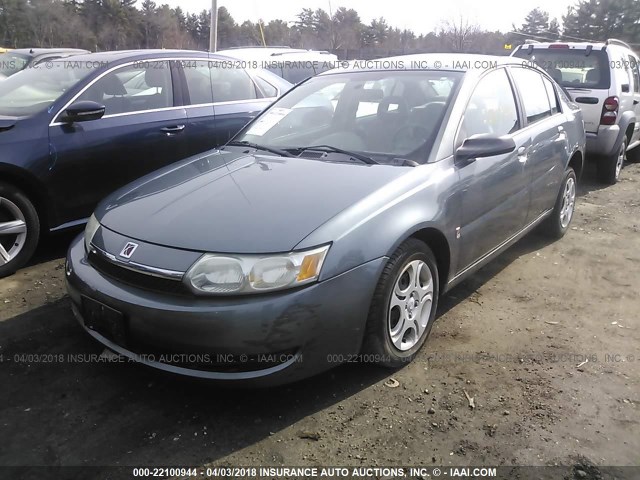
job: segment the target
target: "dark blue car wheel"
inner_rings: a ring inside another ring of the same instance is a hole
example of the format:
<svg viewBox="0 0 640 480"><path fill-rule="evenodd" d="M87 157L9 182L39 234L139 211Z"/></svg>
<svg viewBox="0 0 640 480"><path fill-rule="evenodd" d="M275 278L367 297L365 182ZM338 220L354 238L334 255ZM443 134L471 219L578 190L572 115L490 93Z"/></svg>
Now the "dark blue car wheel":
<svg viewBox="0 0 640 480"><path fill-rule="evenodd" d="M30 259L36 248L40 232L39 218L36 210L31 202L22 191L9 184L0 182L0 279L13 273Z"/></svg>

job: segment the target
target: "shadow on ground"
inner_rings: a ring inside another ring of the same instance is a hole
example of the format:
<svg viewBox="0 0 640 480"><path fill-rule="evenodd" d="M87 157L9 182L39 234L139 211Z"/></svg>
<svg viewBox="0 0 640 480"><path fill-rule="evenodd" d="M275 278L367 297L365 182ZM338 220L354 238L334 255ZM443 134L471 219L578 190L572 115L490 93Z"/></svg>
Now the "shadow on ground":
<svg viewBox="0 0 640 480"><path fill-rule="evenodd" d="M103 349L78 326L71 313L68 298L46 305L0 323L0 433L4 439L0 454L0 466L56 466L201 465L218 460L231 453L260 441L308 416L332 406L385 378L391 371L360 364L347 365L294 385L265 390L233 390L165 375L128 363L110 363L94 361ZM550 241L539 232L533 232L440 300L439 317L452 309L521 256L543 248ZM47 237L31 263L37 264L64 256L68 245L79 230ZM589 167L585 173L580 191L581 195L602 187L595 180L593 168ZM106 478L106 469L98 476L94 470L92 476ZM43 478L42 472L36 472L37 478Z"/></svg>
<svg viewBox="0 0 640 480"><path fill-rule="evenodd" d="M0 352L4 360L0 372L0 431L5 442L0 452L0 465L32 466L89 465L200 465L214 461L263 439L318 411L332 406L388 376L391 371L365 365L348 365L293 385L265 390L242 390L222 389L207 383L191 381L161 374L129 363L96 362L94 358L104 350L78 326L70 311L69 300L63 299L0 323ZM520 256L540 248L548 242L540 235L530 235L442 299L439 315L448 311Z"/></svg>

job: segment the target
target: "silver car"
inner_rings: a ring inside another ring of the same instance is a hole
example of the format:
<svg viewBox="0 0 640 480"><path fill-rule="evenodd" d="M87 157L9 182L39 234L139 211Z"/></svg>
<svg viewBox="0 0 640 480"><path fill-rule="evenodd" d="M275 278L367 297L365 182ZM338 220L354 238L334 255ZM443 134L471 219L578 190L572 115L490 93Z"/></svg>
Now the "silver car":
<svg viewBox="0 0 640 480"><path fill-rule="evenodd" d="M349 361L359 360L396 368L412 360L426 341L434 321L439 297L539 225L556 239L567 232L574 212L577 179L583 169L585 136L580 110L544 71L511 58L452 55L423 55L388 59L377 68L327 72L303 82L273 104L223 148L191 158L147 176L109 196L100 204L85 231L70 247L66 268L67 286L78 321L92 337L119 354L164 371L232 383L275 384L294 381Z"/></svg>

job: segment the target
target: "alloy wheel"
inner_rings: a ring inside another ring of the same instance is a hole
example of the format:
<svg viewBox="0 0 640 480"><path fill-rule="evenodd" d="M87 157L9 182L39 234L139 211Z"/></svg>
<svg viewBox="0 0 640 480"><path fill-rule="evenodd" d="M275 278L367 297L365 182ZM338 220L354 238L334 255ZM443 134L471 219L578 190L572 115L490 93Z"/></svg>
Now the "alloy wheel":
<svg viewBox="0 0 640 480"><path fill-rule="evenodd" d="M569 177L566 182L562 202L562 206L560 212L560 222L563 229L568 227L572 219L575 207L576 188L576 184L574 178Z"/></svg>
<svg viewBox="0 0 640 480"><path fill-rule="evenodd" d="M26 242L27 234L27 226L24 214L17 205L7 198L0 197L0 266L6 265L16 257L17 257L24 247Z"/></svg>
<svg viewBox="0 0 640 480"><path fill-rule="evenodd" d="M425 332L430 318L433 306L434 284L432 273L427 264L420 260L414 260L406 265L397 278L391 296L388 313L388 333L393 344L399 351L407 351L417 344Z"/></svg>

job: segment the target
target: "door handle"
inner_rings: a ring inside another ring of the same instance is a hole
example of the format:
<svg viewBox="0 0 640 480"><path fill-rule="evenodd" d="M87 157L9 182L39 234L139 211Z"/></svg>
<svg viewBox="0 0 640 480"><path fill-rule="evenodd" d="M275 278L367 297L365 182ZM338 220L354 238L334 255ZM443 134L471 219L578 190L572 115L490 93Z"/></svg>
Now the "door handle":
<svg viewBox="0 0 640 480"><path fill-rule="evenodd" d="M559 134L558 136L558 140L562 141L567 138L567 135L565 130L563 126L558 126L558 130Z"/></svg>
<svg viewBox="0 0 640 480"><path fill-rule="evenodd" d="M178 125L170 127L165 127L161 128L161 131L169 135L178 133L184 130L185 129L185 125Z"/></svg>
<svg viewBox="0 0 640 480"><path fill-rule="evenodd" d="M519 147L517 151L518 161L523 164L527 162L527 156L528 148L527 148L523 146Z"/></svg>

